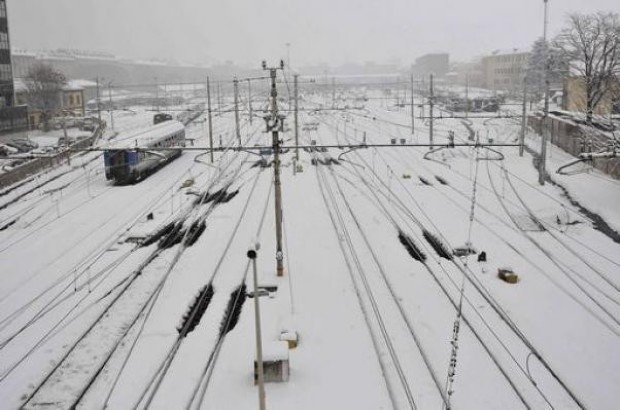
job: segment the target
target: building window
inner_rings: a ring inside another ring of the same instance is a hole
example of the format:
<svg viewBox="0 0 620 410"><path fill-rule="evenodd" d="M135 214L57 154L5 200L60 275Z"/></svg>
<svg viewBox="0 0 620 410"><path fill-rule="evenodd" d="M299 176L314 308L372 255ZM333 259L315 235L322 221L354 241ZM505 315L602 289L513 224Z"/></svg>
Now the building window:
<svg viewBox="0 0 620 410"><path fill-rule="evenodd" d="M5 81L12 81L11 65L9 64L0 64L0 80Z"/></svg>

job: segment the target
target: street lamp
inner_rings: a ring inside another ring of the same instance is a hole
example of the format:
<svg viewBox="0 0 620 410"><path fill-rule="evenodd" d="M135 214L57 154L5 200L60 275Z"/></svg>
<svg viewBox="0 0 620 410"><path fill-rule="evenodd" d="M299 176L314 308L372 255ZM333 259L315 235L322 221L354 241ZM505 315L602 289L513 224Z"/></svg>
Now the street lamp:
<svg viewBox="0 0 620 410"><path fill-rule="evenodd" d="M259 410L265 410L266 404L264 385L264 372L263 367L262 344L261 326L260 315L257 270L257 252L260 247L259 242L255 242L249 246L247 254L248 258L252 261L253 275L253 285L254 293L253 293L255 312L255 327L256 343L257 379L259 399Z"/></svg>

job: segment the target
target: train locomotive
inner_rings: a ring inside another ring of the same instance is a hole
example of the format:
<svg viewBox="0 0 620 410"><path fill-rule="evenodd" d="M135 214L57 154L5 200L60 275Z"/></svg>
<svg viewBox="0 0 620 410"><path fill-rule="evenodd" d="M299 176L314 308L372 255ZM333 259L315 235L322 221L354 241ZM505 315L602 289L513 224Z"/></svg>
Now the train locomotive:
<svg viewBox="0 0 620 410"><path fill-rule="evenodd" d="M172 120L163 122L140 131L124 135L119 135L115 144L105 149L104 154L104 162L106 179L120 185L131 184L138 182L180 156L183 151L178 147L185 147L185 126L179 121ZM178 149L165 150L166 147L174 147Z"/></svg>

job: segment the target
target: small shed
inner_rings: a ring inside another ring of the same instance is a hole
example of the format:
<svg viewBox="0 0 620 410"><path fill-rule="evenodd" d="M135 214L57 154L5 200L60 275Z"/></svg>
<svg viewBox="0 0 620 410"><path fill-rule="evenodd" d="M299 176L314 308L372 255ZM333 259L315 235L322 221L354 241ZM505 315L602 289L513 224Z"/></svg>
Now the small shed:
<svg viewBox="0 0 620 410"><path fill-rule="evenodd" d="M274 342L266 343L263 347L263 368L264 382L287 382L289 379L289 366L288 343L285 341ZM254 362L254 384L258 384L258 364L256 360Z"/></svg>

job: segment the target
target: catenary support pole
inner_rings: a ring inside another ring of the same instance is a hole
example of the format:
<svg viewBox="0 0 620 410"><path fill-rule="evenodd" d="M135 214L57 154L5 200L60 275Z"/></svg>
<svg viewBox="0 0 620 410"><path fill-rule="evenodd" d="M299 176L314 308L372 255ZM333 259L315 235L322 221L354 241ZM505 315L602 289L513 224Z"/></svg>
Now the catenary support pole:
<svg viewBox="0 0 620 410"><path fill-rule="evenodd" d="M210 152L210 160L212 164L214 162L213 143L212 115L211 99L210 88L210 79L211 78L207 77L207 101L208 121L209 141L209 145L211 149Z"/></svg>
<svg viewBox="0 0 620 410"><path fill-rule="evenodd" d="M465 95L465 110L466 108L465 114L465 118L467 119L469 115L470 106L469 99L469 76L467 73L465 79L466 80Z"/></svg>
<svg viewBox="0 0 620 410"><path fill-rule="evenodd" d="M96 77L96 92L97 104L98 118L99 123L101 123L101 109L100 94L100 90L99 77Z"/></svg>
<svg viewBox="0 0 620 410"><path fill-rule="evenodd" d="M114 130L114 110L112 98L111 87L112 83L111 80L108 84L108 89L109 105L110 105L109 109L111 125L111 129Z"/></svg>
<svg viewBox="0 0 620 410"><path fill-rule="evenodd" d="M295 153L295 157L296 161L299 161L299 134L298 117L299 101L298 80L299 74L294 74L294 96L295 100L294 105L294 116L295 138L295 147L296 145Z"/></svg>
<svg viewBox="0 0 620 410"><path fill-rule="evenodd" d="M267 68L265 62L263 62L263 69L269 70L271 80L270 103L271 119L267 121L268 131L272 131L272 147L274 158L274 183L275 205L276 244L276 270L277 276L282 276L284 272L282 244L282 215L281 192L280 167L280 149L279 130L283 127L282 120L278 112L277 101L277 91L276 82L277 68ZM279 69L283 69L284 65L281 61Z"/></svg>
<svg viewBox="0 0 620 410"><path fill-rule="evenodd" d="M430 113L429 134L429 139L431 146L433 143L434 121L433 115L434 101L433 77L433 74L431 74L430 77L430 85L429 106Z"/></svg>
<svg viewBox="0 0 620 410"><path fill-rule="evenodd" d="M335 79L336 78L332 77L332 108L335 108L336 104L336 92L335 83Z"/></svg>
<svg viewBox="0 0 620 410"><path fill-rule="evenodd" d="M413 74L411 74L410 79L410 90L411 96L410 94L411 115L411 134L414 135L415 131L415 118L414 91L414 81Z"/></svg>
<svg viewBox="0 0 620 410"><path fill-rule="evenodd" d="M253 117L252 97L251 81L252 80L248 78L247 80L248 82L248 96L249 116L249 124L252 125Z"/></svg>
<svg viewBox="0 0 620 410"><path fill-rule="evenodd" d="M236 135L238 142L239 145L241 145L241 141L240 126L239 118L238 95L238 80L235 76L235 79L233 80L234 92L234 103L235 123Z"/></svg>

